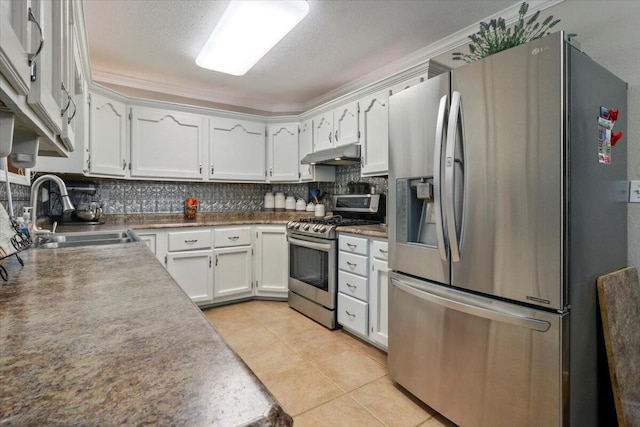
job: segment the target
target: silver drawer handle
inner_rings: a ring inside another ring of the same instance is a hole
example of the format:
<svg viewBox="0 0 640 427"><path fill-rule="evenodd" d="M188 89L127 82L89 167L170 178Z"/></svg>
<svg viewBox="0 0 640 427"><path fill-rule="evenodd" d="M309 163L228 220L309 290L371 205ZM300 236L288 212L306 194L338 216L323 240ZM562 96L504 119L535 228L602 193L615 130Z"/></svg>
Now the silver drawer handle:
<svg viewBox="0 0 640 427"><path fill-rule="evenodd" d="M234 240L234 241L239 239L239 236L228 236L228 239L233 240Z"/></svg>
<svg viewBox="0 0 640 427"><path fill-rule="evenodd" d="M195 243L199 240L195 239L192 239L190 240L185 240L184 242L188 244Z"/></svg>
<svg viewBox="0 0 640 427"><path fill-rule="evenodd" d="M348 261L347 260L346 264L351 267L356 267L357 265L356 263L352 263Z"/></svg>
<svg viewBox="0 0 640 427"><path fill-rule="evenodd" d="M353 318L357 315L349 313L346 309L345 312L348 316L349 316Z"/></svg>
<svg viewBox="0 0 640 427"><path fill-rule="evenodd" d="M388 254L388 250L380 249L379 250L380 252L384 254Z"/></svg>
<svg viewBox="0 0 640 427"><path fill-rule="evenodd" d="M351 289L355 289L358 287L355 285L353 285L349 283L345 283L347 284L345 285Z"/></svg>
<svg viewBox="0 0 640 427"><path fill-rule="evenodd" d="M348 247L354 249L352 248L357 248L357 244L346 243Z"/></svg>

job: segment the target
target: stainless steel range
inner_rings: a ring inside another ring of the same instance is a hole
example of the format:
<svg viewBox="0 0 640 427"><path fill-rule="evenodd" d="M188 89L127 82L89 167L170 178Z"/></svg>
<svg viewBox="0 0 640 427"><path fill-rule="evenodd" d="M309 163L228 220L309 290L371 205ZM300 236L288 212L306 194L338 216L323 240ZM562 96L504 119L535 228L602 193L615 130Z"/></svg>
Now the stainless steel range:
<svg viewBox="0 0 640 427"><path fill-rule="evenodd" d="M287 225L287 237L289 244L289 306L330 329L336 329L337 269L337 227L358 225L377 224L383 222L386 214L385 195L375 194L333 196L333 215L325 217L304 218L297 221L290 221Z"/></svg>

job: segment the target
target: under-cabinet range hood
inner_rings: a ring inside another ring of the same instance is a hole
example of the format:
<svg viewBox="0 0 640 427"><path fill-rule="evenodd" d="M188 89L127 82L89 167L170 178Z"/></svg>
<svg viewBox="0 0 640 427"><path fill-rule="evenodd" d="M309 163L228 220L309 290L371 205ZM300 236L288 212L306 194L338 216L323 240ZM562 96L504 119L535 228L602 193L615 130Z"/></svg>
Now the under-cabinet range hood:
<svg viewBox="0 0 640 427"><path fill-rule="evenodd" d="M351 144L329 149L323 150L309 154L302 159L301 160L301 164L307 164L330 165L336 166L341 165L346 165L360 163L360 146L356 144Z"/></svg>

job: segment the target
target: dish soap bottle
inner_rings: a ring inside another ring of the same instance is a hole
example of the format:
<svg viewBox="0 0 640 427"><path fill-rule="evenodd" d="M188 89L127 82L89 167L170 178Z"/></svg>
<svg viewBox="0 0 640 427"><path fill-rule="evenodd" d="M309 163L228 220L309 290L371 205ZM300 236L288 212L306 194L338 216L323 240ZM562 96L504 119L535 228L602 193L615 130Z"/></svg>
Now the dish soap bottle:
<svg viewBox="0 0 640 427"><path fill-rule="evenodd" d="M25 234L31 235L32 229L32 224L30 216L32 207L24 207L23 210L22 218L23 222L21 229ZM27 230L23 230L23 228L25 229Z"/></svg>

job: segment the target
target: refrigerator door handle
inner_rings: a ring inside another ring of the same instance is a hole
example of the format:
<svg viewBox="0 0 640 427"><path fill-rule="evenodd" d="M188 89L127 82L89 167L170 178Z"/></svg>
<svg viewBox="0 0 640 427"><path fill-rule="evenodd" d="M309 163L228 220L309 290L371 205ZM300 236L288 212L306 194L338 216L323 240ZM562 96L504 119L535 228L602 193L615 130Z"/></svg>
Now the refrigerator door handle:
<svg viewBox="0 0 640 427"><path fill-rule="evenodd" d="M434 175L433 179L434 185L434 202L437 242L441 259L446 261L448 249L445 245L444 232L444 218L442 210L441 183L442 146L444 142L445 122L447 119L447 111L448 95L444 95L440 100L437 119L435 140L434 157Z"/></svg>
<svg viewBox="0 0 640 427"><path fill-rule="evenodd" d="M459 91L454 91L452 96L447 133L447 138L445 152L445 171L444 178L446 223L448 240L451 252L451 260L457 263L460 259L460 241L457 232L457 227L455 215L455 184L454 180L456 160L455 158L456 138L457 127L462 125L461 95Z"/></svg>
<svg viewBox="0 0 640 427"><path fill-rule="evenodd" d="M550 329L551 325L549 322L533 318L520 316L486 307L480 302L476 305L472 305L461 301L437 295L418 289L406 284L395 278L389 279L393 285L406 292L416 297L447 308L475 316L500 322L507 323L541 332L545 332Z"/></svg>

